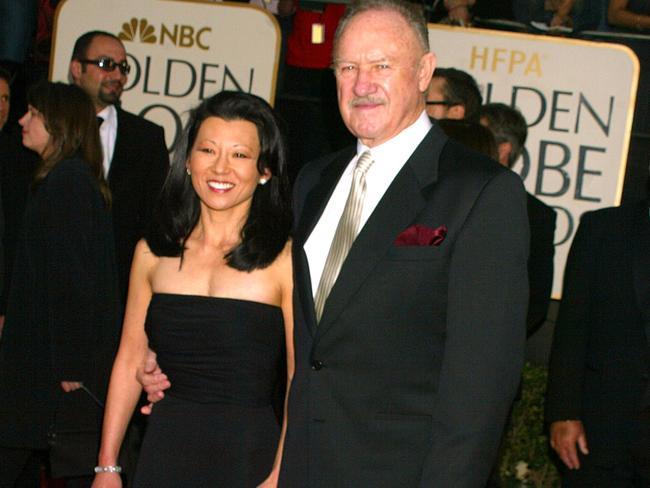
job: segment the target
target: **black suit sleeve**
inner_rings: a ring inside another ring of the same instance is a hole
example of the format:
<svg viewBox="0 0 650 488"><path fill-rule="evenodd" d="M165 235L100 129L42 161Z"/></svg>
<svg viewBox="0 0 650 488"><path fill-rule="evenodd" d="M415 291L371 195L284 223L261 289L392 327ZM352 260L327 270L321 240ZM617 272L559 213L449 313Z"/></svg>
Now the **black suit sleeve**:
<svg viewBox="0 0 650 488"><path fill-rule="evenodd" d="M572 244L565 268L563 295L556 323L550 358L545 418L549 423L559 420L577 420L581 418L582 390L585 362L590 333L590 302L592 278L590 271L596 268L595 233L593 214L586 213L583 217Z"/></svg>
<svg viewBox="0 0 650 488"><path fill-rule="evenodd" d="M454 246L449 272L446 341L433 414L432 446L426 460L420 487L443 488L479 487L485 483L495 459L504 424L519 382L524 357L525 321L528 298L527 262L529 247L529 228L523 184L513 172L502 172L488 182L477 199Z"/></svg>

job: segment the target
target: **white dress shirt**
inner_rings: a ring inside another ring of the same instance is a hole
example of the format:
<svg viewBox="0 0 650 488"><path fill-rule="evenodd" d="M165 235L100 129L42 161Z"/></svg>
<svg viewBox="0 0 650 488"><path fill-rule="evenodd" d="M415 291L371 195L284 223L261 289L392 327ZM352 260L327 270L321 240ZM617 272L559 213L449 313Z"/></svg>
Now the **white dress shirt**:
<svg viewBox="0 0 650 488"><path fill-rule="evenodd" d="M312 293L315 295L338 223L341 217L351 187L353 170L359 156L366 150L370 150L374 161L366 175L366 189L359 230L360 232L393 180L429 131L432 124L424 111L415 122L391 139L380 145L370 149L357 141L357 153L347 166L339 180L318 222L304 245L309 265L312 288Z"/></svg>
<svg viewBox="0 0 650 488"><path fill-rule="evenodd" d="M117 128L118 124L117 117L117 111L114 105L109 105L96 115L104 120L102 123L99 130L103 153L103 164L105 177L108 178L109 169L113 156L117 134Z"/></svg>

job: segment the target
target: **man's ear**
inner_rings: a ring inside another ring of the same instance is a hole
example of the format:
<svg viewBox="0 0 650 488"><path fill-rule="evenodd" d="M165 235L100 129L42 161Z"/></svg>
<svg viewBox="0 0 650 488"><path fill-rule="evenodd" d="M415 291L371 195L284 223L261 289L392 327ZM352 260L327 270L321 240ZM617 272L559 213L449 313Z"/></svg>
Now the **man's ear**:
<svg viewBox="0 0 650 488"><path fill-rule="evenodd" d="M69 70L69 74L72 82L75 84L80 77L82 72L82 64L77 60L71 60Z"/></svg>
<svg viewBox="0 0 650 488"><path fill-rule="evenodd" d="M498 151L499 163L505 167L509 167L509 158L512 151L512 144L509 142L503 142L498 144L497 151Z"/></svg>
<svg viewBox="0 0 650 488"><path fill-rule="evenodd" d="M421 93L426 93L428 90L436 64L436 58L435 54L429 52L424 54L420 60L417 77L418 79L418 87Z"/></svg>

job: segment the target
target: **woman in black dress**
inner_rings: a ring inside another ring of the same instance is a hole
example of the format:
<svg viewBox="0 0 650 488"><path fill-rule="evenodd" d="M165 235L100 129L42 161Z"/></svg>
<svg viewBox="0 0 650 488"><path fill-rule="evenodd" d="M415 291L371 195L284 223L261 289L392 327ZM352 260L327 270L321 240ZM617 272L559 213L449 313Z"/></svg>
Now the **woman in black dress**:
<svg viewBox="0 0 650 488"><path fill-rule="evenodd" d="M263 483L274 487L278 472L281 429L273 408L274 393L286 374L289 382L293 371L292 319L292 278L289 236L291 222L284 150L276 119L269 105L258 97L240 92L222 92L206 100L192 112L170 170L152 230L136 247L132 269L122 338L111 378L95 487L120 487L121 482L116 464L124 432L142 390L135 373L144 361L148 346L157 353L159 363L174 384L150 417L134 480L136 487L251 488Z"/></svg>
<svg viewBox="0 0 650 488"><path fill-rule="evenodd" d="M47 432L60 435L65 431L83 432L87 439L94 431L98 442L102 411L98 403L103 401L119 336L119 308L112 231L109 213L110 195L103 177L101 148L95 112L91 101L80 88L60 83L41 82L33 87L28 95L29 109L21 120L23 144L41 156L24 215L22 233L17 245L4 329L0 343L0 486L13 486L18 477L30 479L31 486L37 486L39 464L28 462L34 451L48 449ZM66 466L53 463L56 476L87 476L85 486L91 483L92 465L84 465L81 458L73 458ZM62 450L53 448L51 456L60 454ZM97 450L91 443L87 450Z"/></svg>

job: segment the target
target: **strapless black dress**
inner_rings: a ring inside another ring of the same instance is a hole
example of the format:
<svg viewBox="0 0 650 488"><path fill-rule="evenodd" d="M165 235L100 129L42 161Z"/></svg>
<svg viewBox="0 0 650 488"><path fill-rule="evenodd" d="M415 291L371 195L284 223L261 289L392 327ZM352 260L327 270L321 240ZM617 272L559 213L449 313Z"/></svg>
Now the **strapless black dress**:
<svg viewBox="0 0 650 488"><path fill-rule="evenodd" d="M172 384L164 399L155 405L149 420L133 483L140 488L200 488L253 488L267 477L272 467L280 432L280 425L273 408L278 383L283 375L284 335L283 318L280 307L244 300L173 294L154 294L148 309L145 327L151 349L157 353L158 362Z"/></svg>

